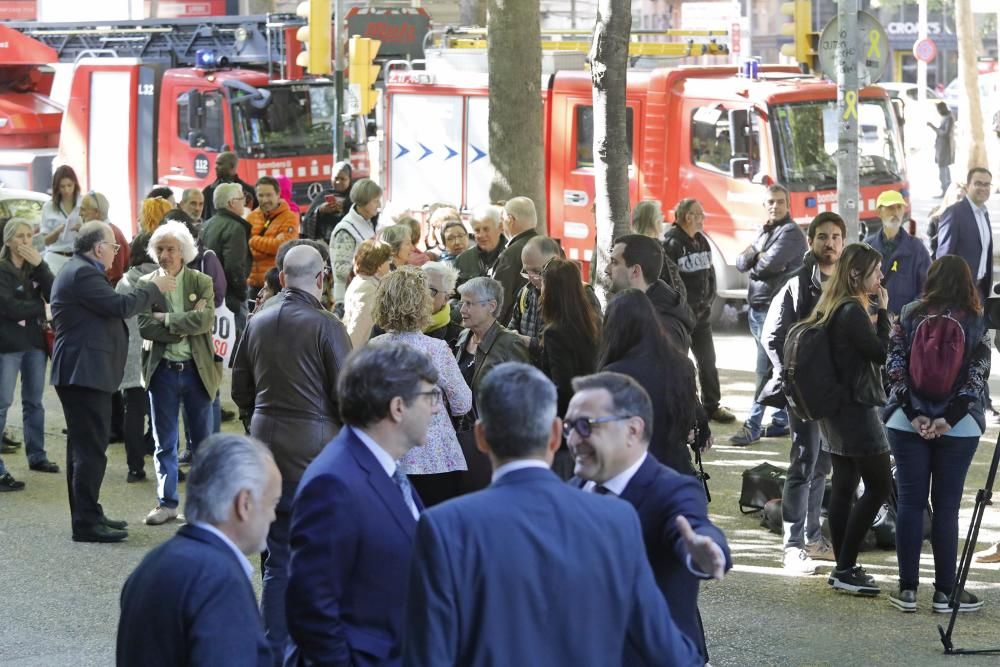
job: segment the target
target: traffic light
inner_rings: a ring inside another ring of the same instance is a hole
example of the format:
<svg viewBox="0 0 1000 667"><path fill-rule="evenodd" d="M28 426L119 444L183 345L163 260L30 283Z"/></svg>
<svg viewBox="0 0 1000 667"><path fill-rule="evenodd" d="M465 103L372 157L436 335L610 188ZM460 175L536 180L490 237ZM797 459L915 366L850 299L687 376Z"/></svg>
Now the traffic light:
<svg viewBox="0 0 1000 667"><path fill-rule="evenodd" d="M349 82L356 93L360 104L360 115L368 115L374 107L377 101L377 92L373 88L380 70L380 66L372 64L382 43L378 40L356 36L352 36L349 43Z"/></svg>
<svg viewBox="0 0 1000 667"><path fill-rule="evenodd" d="M807 72L816 70L818 33L813 31L812 22L812 0L793 0L781 4L781 14L793 18L781 25L781 35L794 38L793 44L786 44L781 47L781 54L790 57L794 57L797 63Z"/></svg>
<svg viewBox="0 0 1000 667"><path fill-rule="evenodd" d="M330 0L306 0L297 6L296 15L307 19L308 24L299 28L296 34L296 39L303 43L303 49L296 58L296 64L305 68L308 73L315 75L327 75L331 73L331 40L332 22L331 5Z"/></svg>

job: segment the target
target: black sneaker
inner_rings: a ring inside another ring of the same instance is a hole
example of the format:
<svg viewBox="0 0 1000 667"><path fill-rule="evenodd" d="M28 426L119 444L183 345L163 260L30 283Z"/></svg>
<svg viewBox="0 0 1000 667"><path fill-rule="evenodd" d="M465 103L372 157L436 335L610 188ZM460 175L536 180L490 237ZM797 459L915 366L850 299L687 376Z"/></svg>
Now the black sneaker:
<svg viewBox="0 0 1000 667"><path fill-rule="evenodd" d="M193 456L191 450L187 449L178 456L178 464L191 464Z"/></svg>
<svg viewBox="0 0 1000 667"><path fill-rule="evenodd" d="M9 431L4 430L0 441L4 445L15 448L20 448L23 443L12 436L7 432Z"/></svg>
<svg viewBox="0 0 1000 667"><path fill-rule="evenodd" d="M856 595L873 596L880 594L880 589L873 578L858 564L847 570L834 569L829 576L828 583L836 590L842 590Z"/></svg>
<svg viewBox="0 0 1000 667"><path fill-rule="evenodd" d="M25 487L25 483L14 479L8 471L7 473L0 477L0 492L9 492L23 490Z"/></svg>
<svg viewBox="0 0 1000 667"><path fill-rule="evenodd" d="M142 470L129 470L127 477L127 483L136 483L147 479L146 473Z"/></svg>
<svg viewBox="0 0 1000 667"><path fill-rule="evenodd" d="M763 437L773 438L784 437L790 433L788 425L784 424L776 424L772 422L763 430Z"/></svg>
<svg viewBox="0 0 1000 667"><path fill-rule="evenodd" d="M223 408L221 410L221 422L230 422L235 420L237 416L236 412Z"/></svg>
<svg viewBox="0 0 1000 667"><path fill-rule="evenodd" d="M49 473L58 473L59 469L58 465L46 459L29 464L30 470L35 471Z"/></svg>
<svg viewBox="0 0 1000 667"><path fill-rule="evenodd" d="M186 480L186 475L184 471L179 469L178 468L177 478L178 482L185 482Z"/></svg>
<svg viewBox="0 0 1000 667"><path fill-rule="evenodd" d="M730 446L745 447L760 441L761 433L759 429L755 430L750 426L744 424L737 433L730 437L729 442Z"/></svg>
<svg viewBox="0 0 1000 667"><path fill-rule="evenodd" d="M912 589L903 589L901 588L894 592L890 592L888 597L891 604L904 613L911 613L917 611L916 596L916 591Z"/></svg>
<svg viewBox="0 0 1000 667"><path fill-rule="evenodd" d="M974 595L963 589L959 602L959 612L971 612L979 610L983 606L984 602ZM949 600L949 596L940 591L935 591L932 604L933 612L938 613L951 613L952 609Z"/></svg>

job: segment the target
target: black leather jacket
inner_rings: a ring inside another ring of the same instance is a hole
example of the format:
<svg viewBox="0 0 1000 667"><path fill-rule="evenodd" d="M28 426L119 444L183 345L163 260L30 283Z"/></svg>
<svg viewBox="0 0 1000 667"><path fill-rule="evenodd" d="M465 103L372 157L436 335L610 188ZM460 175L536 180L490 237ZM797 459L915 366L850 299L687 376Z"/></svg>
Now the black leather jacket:
<svg viewBox="0 0 1000 667"><path fill-rule="evenodd" d="M339 372L351 350L351 343L343 324L311 295L295 288L285 288L282 293L283 298L273 306L262 310L250 319L245 335L237 347L232 380L232 397L243 416L253 412L249 433L265 443L271 450L285 482L297 482L310 462L339 431L340 422L336 388Z"/></svg>

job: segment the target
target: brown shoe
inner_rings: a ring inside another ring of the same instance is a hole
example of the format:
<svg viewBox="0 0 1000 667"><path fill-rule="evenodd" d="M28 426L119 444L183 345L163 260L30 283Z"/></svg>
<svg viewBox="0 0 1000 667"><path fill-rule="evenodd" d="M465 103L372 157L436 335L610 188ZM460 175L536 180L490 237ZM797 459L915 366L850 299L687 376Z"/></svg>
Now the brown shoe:
<svg viewBox="0 0 1000 667"><path fill-rule="evenodd" d="M978 553L975 556L975 561L979 563L1000 563L1000 542L994 544L988 549Z"/></svg>

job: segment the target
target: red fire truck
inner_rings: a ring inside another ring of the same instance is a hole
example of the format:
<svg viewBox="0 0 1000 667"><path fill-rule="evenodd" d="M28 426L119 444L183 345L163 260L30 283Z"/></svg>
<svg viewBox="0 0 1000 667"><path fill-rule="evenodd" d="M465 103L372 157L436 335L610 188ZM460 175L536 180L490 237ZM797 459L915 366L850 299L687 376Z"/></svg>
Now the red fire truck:
<svg viewBox="0 0 1000 667"><path fill-rule="evenodd" d="M84 189L107 194L115 221L136 221L138 203L155 183L177 189L203 187L215 179L214 160L221 151L232 150L240 157L239 176L251 184L262 175L285 175L292 180L295 199L303 204L328 184L333 162L334 83L326 78L304 79L294 64L297 46L290 34L303 22L294 16L243 17L134 21L111 25L15 23L0 26L0 176L8 187L47 191L53 163L73 165ZM356 118L345 133L358 176L368 174L368 161L362 119ZM127 235L132 224L122 224Z"/></svg>
<svg viewBox="0 0 1000 667"><path fill-rule="evenodd" d="M764 220L763 187L777 182L791 190L791 214L801 225L836 205L836 86L788 67L762 66L757 78L742 78L735 66L708 66L629 71L627 89L627 124L630 146L629 188L632 204L645 199L660 200L669 222L672 208L681 198L696 197L705 208L705 230L713 244L721 297L746 299L746 277L735 270L735 257L751 243ZM468 209L487 202L491 171L488 148L486 74L458 71L444 74L429 66L427 70L391 69L385 89L386 142L384 148L387 194L392 204L417 208L434 201L454 202ZM570 258L589 263L595 246L593 157L592 152L593 111L590 75L579 69L555 71L543 84L548 233L560 239ZM903 151L894 111L884 91L875 87L862 90L859 103L861 216L868 223L876 222L875 199L882 190L895 188L908 197Z"/></svg>

